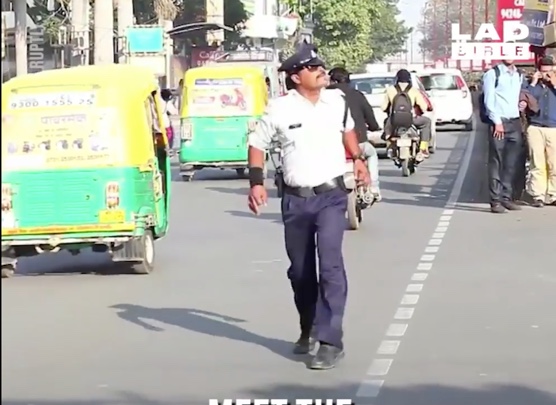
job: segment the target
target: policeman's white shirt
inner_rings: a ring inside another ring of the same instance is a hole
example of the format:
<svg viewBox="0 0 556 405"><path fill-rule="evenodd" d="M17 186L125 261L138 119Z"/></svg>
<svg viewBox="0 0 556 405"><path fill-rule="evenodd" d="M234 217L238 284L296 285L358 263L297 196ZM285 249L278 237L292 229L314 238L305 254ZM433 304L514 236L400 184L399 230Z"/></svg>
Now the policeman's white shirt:
<svg viewBox="0 0 556 405"><path fill-rule="evenodd" d="M345 129L343 124L346 102L342 90L334 89L322 90L319 100L315 105L294 90L289 91L286 95L270 101L266 111L257 126L256 130L249 135L249 145L260 150L267 150L273 142L278 142L282 150L282 165L285 183L292 187L316 187L339 176L343 176L346 170L346 160L343 139L343 132L354 129L354 122L348 109Z"/></svg>

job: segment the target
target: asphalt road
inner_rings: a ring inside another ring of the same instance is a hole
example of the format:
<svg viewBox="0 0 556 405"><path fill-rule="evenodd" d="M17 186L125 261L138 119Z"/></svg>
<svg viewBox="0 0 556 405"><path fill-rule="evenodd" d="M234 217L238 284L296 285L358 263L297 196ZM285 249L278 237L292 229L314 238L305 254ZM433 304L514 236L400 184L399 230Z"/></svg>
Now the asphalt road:
<svg viewBox="0 0 556 405"><path fill-rule="evenodd" d="M358 405L556 405L556 315L556 267L553 254L556 208L534 209L498 216L485 212L485 142L482 133L440 132L438 153L420 167L414 178L403 178L390 161L381 161L384 201L366 212L363 228L346 236L345 251L350 287L345 325L346 359L335 371L310 372L303 363L308 359L291 357L291 342L297 338L297 320L285 271L287 267L277 198L273 198L261 217L252 217L246 210L246 182L235 178L235 172L199 171L199 180L187 184L177 180L172 190L171 234L157 245L157 273L148 276L109 275L110 263L104 255L83 254L75 258L62 254L20 261L19 276L2 281L2 405L202 405L210 398L353 398Z"/></svg>

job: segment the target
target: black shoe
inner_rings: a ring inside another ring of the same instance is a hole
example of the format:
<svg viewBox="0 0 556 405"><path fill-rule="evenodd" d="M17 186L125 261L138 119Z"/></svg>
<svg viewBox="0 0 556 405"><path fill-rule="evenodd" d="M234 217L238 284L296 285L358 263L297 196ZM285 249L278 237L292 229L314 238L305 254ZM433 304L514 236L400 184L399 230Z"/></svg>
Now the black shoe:
<svg viewBox="0 0 556 405"><path fill-rule="evenodd" d="M316 346L316 339L312 337L306 337L302 335L295 344L294 346L293 353L295 354L302 355L307 354L314 350Z"/></svg>
<svg viewBox="0 0 556 405"><path fill-rule="evenodd" d="M506 212L506 208L500 203L496 202L498 203L491 203L491 208L490 208L492 213L496 213L499 214L504 213Z"/></svg>
<svg viewBox="0 0 556 405"><path fill-rule="evenodd" d="M522 209L519 205L516 204L512 201L506 201L502 202L502 204L503 207L510 211L518 211Z"/></svg>
<svg viewBox="0 0 556 405"><path fill-rule="evenodd" d="M341 349L331 345L321 343L319 348L309 367L310 369L317 370L328 370L334 368L337 364L345 355L344 351Z"/></svg>
<svg viewBox="0 0 556 405"><path fill-rule="evenodd" d="M531 205L536 208L543 208L545 204L544 201L539 199L535 199Z"/></svg>

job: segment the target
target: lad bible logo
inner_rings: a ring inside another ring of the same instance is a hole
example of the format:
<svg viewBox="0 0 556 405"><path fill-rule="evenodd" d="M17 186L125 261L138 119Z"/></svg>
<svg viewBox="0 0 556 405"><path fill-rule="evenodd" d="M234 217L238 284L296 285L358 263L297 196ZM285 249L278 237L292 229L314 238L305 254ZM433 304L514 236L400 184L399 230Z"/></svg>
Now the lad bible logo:
<svg viewBox="0 0 556 405"><path fill-rule="evenodd" d="M523 42L529 37L529 30L527 26L518 21L504 21L501 33L496 29L495 25L490 23L484 23L480 25L477 31L474 35L461 33L460 24L452 24L452 35L451 60L470 60L481 61L485 60L489 61L496 60L530 60L532 56L530 51L528 42Z"/></svg>

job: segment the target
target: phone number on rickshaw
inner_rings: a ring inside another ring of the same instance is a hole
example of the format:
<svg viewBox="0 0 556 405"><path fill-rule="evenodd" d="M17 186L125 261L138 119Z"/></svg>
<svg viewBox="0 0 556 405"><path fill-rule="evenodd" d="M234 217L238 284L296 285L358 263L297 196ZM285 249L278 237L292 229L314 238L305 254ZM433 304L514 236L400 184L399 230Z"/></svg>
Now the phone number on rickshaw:
<svg viewBox="0 0 556 405"><path fill-rule="evenodd" d="M49 107L80 106L91 106L96 104L96 92L66 92L64 93L53 93L30 95L11 95L9 102L10 109L42 108Z"/></svg>

